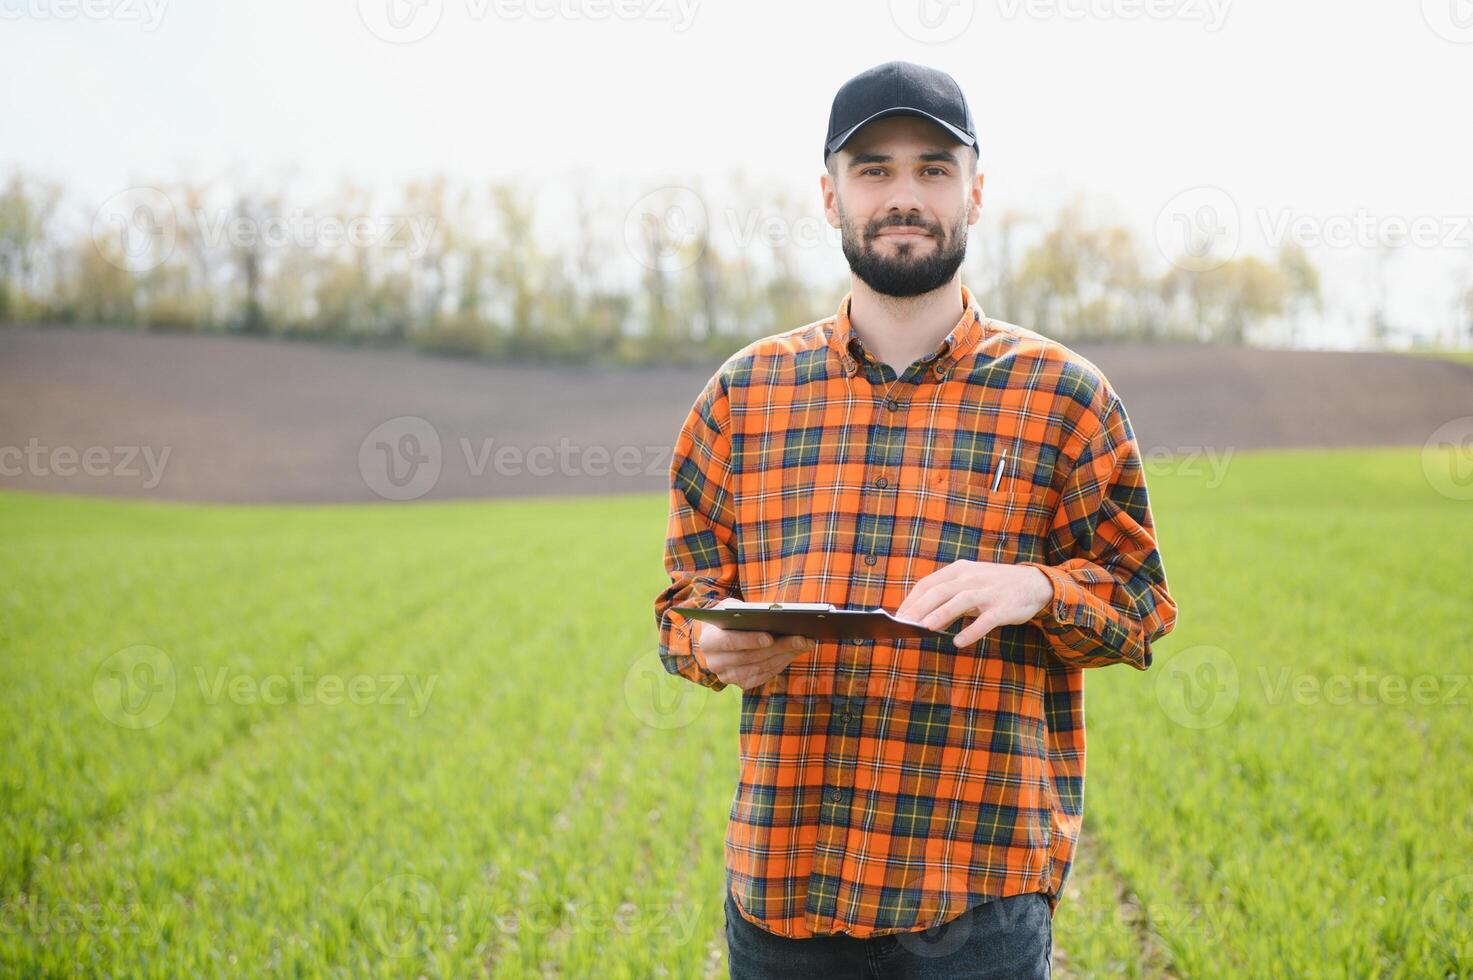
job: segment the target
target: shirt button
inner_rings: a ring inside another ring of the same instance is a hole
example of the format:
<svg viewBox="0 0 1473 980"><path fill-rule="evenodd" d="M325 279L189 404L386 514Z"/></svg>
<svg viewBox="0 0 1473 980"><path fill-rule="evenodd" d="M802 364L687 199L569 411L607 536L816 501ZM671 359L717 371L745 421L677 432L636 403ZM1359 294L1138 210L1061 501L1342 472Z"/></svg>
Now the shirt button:
<svg viewBox="0 0 1473 980"><path fill-rule="evenodd" d="M830 789L828 792L828 797L831 802L837 803L841 801L843 797L842 790L836 787Z"/></svg>
<svg viewBox="0 0 1473 980"><path fill-rule="evenodd" d="M886 408L893 413L899 410L899 404L894 398L887 398L885 402Z"/></svg>
<svg viewBox="0 0 1473 980"><path fill-rule="evenodd" d="M874 565L877 560L875 554L866 554L864 557L864 561L866 565Z"/></svg>
<svg viewBox="0 0 1473 980"><path fill-rule="evenodd" d="M878 488L884 488L888 486L888 481L886 477L881 476L874 481L874 486Z"/></svg>

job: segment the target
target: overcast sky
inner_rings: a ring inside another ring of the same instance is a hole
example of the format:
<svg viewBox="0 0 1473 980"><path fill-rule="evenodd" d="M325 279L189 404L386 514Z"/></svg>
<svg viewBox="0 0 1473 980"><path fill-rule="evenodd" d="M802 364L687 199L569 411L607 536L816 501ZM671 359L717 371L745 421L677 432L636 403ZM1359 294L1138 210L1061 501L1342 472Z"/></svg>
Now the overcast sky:
<svg viewBox="0 0 1473 980"><path fill-rule="evenodd" d="M1457 276L1473 283L1473 189L1467 99L1473 88L1473 2L1432 0L1350 5L1323 0L878 0L823 3L764 0L167 0L0 0L0 163L57 176L78 197L98 201L133 183L290 166L325 186L344 176L385 186L438 172L473 181L500 176L544 180L590 169L600 181L717 178L739 169L804 193L817 215L822 141L832 95L846 77L895 57L935 65L955 75L971 101L983 147L986 206L1046 212L1081 190L1150 241L1164 211L1208 203L1240 221L1241 251L1267 252L1295 218L1301 236L1365 238L1364 228L1395 236L1398 220L1421 228L1423 243L1401 246L1389 264L1402 316L1432 317L1449 308ZM1329 267L1368 268L1365 249L1316 245L1311 252Z"/></svg>

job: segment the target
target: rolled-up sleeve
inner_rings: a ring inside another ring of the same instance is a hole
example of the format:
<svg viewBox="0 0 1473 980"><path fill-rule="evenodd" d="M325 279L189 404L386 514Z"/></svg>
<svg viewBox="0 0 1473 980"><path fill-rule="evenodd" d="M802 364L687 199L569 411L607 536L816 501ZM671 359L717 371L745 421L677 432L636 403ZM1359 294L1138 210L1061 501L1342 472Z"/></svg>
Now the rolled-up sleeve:
<svg viewBox="0 0 1473 980"><path fill-rule="evenodd" d="M1151 664L1151 643L1174 628L1177 605L1170 595L1150 509L1141 456L1129 419L1119 397L1102 388L1103 412L1089 412L1082 427L1083 444L1064 483L1048 536L1050 551L1058 563L1024 562L1043 571L1053 585L1052 597L1032 620L1045 633L1052 651L1063 661L1082 668L1125 663L1145 671Z"/></svg>
<svg viewBox="0 0 1473 980"><path fill-rule="evenodd" d="M717 371L696 399L676 439L670 469L669 511L663 562L671 583L655 598L654 611L659 633L659 655L666 670L716 691L726 686L703 662L693 642L693 622L670 608L677 605L713 606L728 597L740 598L733 503L729 404L723 374Z"/></svg>

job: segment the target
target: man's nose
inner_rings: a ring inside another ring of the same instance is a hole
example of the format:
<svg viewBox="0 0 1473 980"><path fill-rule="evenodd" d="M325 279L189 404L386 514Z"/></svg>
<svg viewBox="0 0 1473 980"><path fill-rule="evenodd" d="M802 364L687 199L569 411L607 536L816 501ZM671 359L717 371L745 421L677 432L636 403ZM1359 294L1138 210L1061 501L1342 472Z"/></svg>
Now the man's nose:
<svg viewBox="0 0 1473 980"><path fill-rule="evenodd" d="M921 204L918 179L912 174L904 173L895 177L889 184L885 203L888 212L919 212Z"/></svg>

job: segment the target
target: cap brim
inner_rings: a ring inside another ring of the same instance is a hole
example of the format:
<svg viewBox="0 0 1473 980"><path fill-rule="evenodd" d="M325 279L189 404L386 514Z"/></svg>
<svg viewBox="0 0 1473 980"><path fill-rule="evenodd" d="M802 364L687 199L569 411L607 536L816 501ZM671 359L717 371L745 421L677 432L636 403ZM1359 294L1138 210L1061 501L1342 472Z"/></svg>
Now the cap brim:
<svg viewBox="0 0 1473 980"><path fill-rule="evenodd" d="M856 132L873 121L897 115L913 115L932 121L950 133L960 142L968 146L976 146L975 138L953 125L925 111L911 107L890 107L874 114L829 141L826 147L826 153L832 153L842 148L853 136Z"/></svg>

